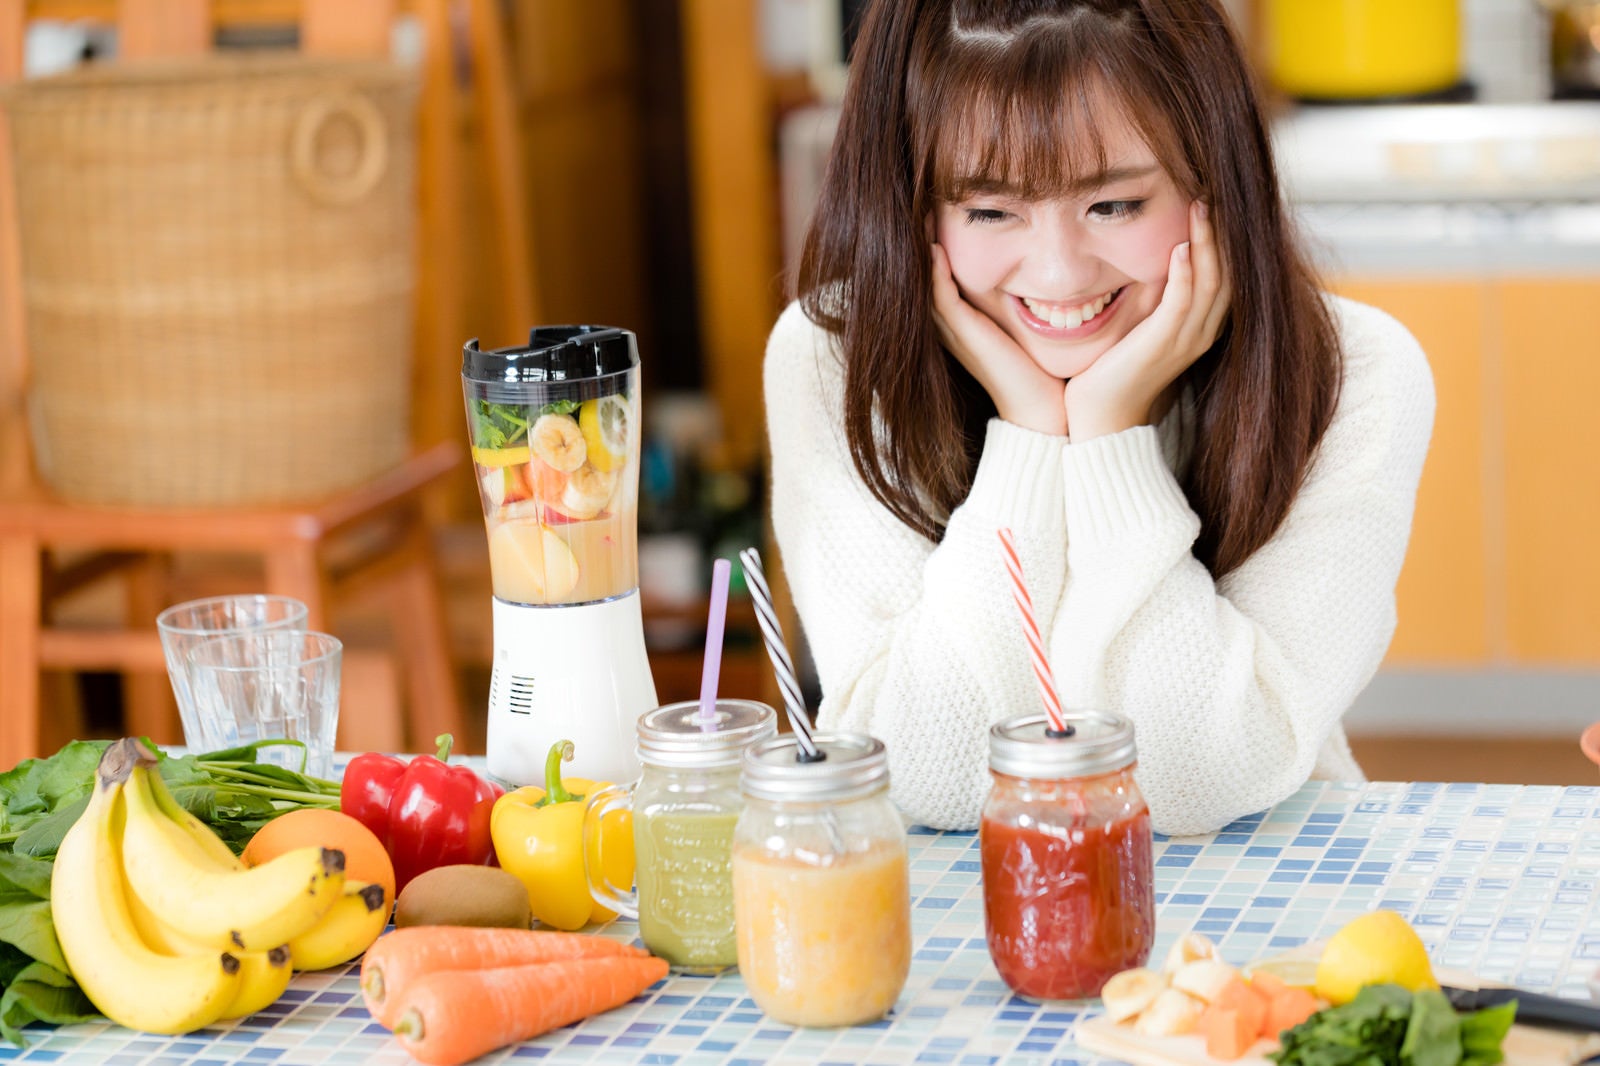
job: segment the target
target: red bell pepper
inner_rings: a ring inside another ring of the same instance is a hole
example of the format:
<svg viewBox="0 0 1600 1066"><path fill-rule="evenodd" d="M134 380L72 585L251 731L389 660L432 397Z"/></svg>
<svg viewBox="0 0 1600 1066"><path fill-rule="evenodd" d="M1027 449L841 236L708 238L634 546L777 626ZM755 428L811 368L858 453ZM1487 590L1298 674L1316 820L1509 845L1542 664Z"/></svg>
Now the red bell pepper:
<svg viewBox="0 0 1600 1066"><path fill-rule="evenodd" d="M361 755L349 761L341 785L341 809L369 828L384 844L395 867L397 892L420 873L438 866L454 864L494 865L495 855L490 829L490 819L494 802L504 791L466 767L446 765L453 738L447 733L437 738L438 756L420 755L407 762L374 752Z"/></svg>

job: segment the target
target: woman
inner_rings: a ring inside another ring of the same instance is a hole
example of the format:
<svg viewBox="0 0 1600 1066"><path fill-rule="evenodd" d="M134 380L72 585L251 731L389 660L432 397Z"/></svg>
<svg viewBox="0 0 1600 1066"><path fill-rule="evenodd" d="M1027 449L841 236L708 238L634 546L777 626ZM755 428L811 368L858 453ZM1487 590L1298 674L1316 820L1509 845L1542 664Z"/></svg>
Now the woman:
<svg viewBox="0 0 1600 1066"><path fill-rule="evenodd" d="M1378 311L1320 293L1288 230L1261 112L1240 50L1214 0L879 0L864 17L827 177L802 256L798 302L784 313L769 342L765 374L776 539L823 685L820 726L873 733L888 744L896 800L912 820L942 829L976 827L985 793L988 726L1040 707L995 531L1012 527L1064 705L1113 709L1135 722L1142 784L1158 831L1203 833L1282 800L1311 776L1360 780L1339 719L1376 670L1395 627L1394 595L1432 421L1433 387L1424 356L1404 328Z"/></svg>

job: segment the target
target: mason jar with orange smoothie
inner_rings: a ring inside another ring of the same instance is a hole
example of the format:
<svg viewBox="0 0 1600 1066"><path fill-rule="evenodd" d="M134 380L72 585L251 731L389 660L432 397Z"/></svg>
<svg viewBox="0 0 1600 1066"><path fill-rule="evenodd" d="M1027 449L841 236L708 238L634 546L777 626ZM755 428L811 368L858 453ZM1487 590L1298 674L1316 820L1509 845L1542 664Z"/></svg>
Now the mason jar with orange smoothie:
<svg viewBox="0 0 1600 1066"><path fill-rule="evenodd" d="M740 786L746 802L734 832L732 867L738 965L746 987L759 1007L773 1020L807 1028L848 1026L877 1021L895 1005L909 972L911 952L908 850L904 825L888 796L888 763L882 742L859 734L821 733L814 738L822 759L804 763L795 737L785 736L751 746L744 757Z"/></svg>

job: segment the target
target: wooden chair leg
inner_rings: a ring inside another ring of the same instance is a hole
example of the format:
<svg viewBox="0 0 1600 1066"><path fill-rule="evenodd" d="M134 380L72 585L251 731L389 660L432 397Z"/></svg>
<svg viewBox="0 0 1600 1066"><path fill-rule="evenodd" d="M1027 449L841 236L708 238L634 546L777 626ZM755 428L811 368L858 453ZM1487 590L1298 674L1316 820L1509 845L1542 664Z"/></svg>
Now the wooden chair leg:
<svg viewBox="0 0 1600 1066"><path fill-rule="evenodd" d="M22 759L40 756L39 635L41 620L41 546L35 539L19 536L0 537L0 769L9 769Z"/></svg>
<svg viewBox="0 0 1600 1066"><path fill-rule="evenodd" d="M347 646L342 657L340 691L340 706L335 749L342 751L361 752L369 751L400 752L416 749L407 748L402 710L403 702L395 657L385 651L352 648Z"/></svg>
<svg viewBox="0 0 1600 1066"><path fill-rule="evenodd" d="M407 719L410 741L415 750L432 751L434 737L445 732L453 733L459 743L464 740L466 722L450 651L429 528L419 514L409 523L402 551L402 567L393 582L395 637L403 659L407 693Z"/></svg>
<svg viewBox="0 0 1600 1066"><path fill-rule="evenodd" d="M307 628L314 631L326 631L328 624L328 583L319 561L316 543L297 542L266 554L265 562L267 593L293 597L305 603L308 611Z"/></svg>
<svg viewBox="0 0 1600 1066"><path fill-rule="evenodd" d="M165 671L128 670L123 673L123 726L128 735L146 736L159 744L177 744L184 740L170 680ZM156 615L168 604L168 590L170 586L170 557L153 552L127 568L125 575L127 594L126 621L129 629L154 632Z"/></svg>

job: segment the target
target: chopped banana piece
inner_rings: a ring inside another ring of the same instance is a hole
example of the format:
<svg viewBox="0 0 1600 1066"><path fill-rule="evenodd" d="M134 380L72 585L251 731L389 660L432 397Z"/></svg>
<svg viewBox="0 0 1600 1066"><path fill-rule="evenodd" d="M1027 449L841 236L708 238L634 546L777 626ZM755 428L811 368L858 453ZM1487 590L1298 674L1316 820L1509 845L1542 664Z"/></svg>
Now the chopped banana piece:
<svg viewBox="0 0 1600 1066"><path fill-rule="evenodd" d="M1237 968L1214 958L1207 958L1187 963L1171 975L1171 986L1209 1004L1219 998L1224 987L1240 973Z"/></svg>
<svg viewBox="0 0 1600 1066"><path fill-rule="evenodd" d="M1114 1022L1120 1022L1139 1014L1152 1004L1167 987L1167 978L1163 974L1144 968L1137 968L1120 972L1109 979L1102 989L1101 996L1108 1017Z"/></svg>
<svg viewBox="0 0 1600 1066"><path fill-rule="evenodd" d="M1201 934L1191 932L1181 935L1169 951L1161 969L1170 976L1185 964L1204 959L1215 959L1219 957L1216 945L1207 937Z"/></svg>
<svg viewBox="0 0 1600 1066"><path fill-rule="evenodd" d="M1151 1005L1141 1013L1134 1024L1135 1031L1143 1035L1154 1036L1172 1036L1186 1034L1194 1031L1204 1006L1193 997L1175 988L1166 988L1159 994Z"/></svg>

